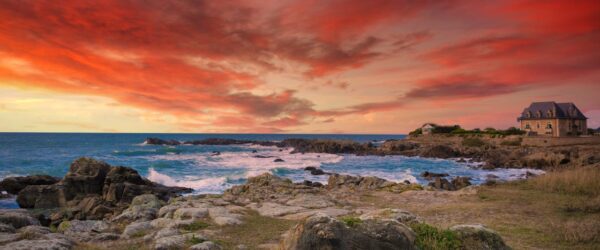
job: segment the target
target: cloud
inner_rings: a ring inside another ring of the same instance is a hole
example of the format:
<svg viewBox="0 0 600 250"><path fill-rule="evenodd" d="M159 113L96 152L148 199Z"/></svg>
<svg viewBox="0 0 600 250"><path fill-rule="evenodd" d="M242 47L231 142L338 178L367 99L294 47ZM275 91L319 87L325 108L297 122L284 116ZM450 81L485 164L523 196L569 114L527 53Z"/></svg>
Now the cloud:
<svg viewBox="0 0 600 250"><path fill-rule="evenodd" d="M489 96L500 95L515 92L524 88L518 85L505 84L496 82L476 76L462 75L454 75L449 77L429 79L422 82L420 86L409 91L405 96L405 98L421 99L422 98L446 98L450 99L463 98L480 98Z"/></svg>

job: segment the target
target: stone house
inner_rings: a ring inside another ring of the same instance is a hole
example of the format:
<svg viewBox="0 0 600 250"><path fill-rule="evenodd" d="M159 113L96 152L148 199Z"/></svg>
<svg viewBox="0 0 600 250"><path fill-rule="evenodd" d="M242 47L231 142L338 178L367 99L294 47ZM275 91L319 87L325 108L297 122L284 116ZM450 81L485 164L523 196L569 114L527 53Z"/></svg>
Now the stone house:
<svg viewBox="0 0 600 250"><path fill-rule="evenodd" d="M433 133L433 129L435 128L435 124L431 123L425 123L421 128L422 134L425 135L429 135Z"/></svg>
<svg viewBox="0 0 600 250"><path fill-rule="evenodd" d="M579 109L572 103L540 102L534 102L527 108L525 108L520 117L516 118L520 123L520 129L525 131L530 135L538 135L559 137L560 136L570 136L583 135L587 134L587 119Z"/></svg>

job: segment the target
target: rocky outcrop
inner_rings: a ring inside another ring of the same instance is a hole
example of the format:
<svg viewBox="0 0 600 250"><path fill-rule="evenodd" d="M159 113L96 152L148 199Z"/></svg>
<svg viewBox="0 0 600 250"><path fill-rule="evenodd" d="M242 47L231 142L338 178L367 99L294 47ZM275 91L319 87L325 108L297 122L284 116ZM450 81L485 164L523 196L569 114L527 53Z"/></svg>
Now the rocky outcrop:
<svg viewBox="0 0 600 250"><path fill-rule="evenodd" d="M507 250L512 249L507 246L501 237L494 231L485 227L485 226L478 224L473 225L457 225L450 228L450 230L456 233L459 239L462 243L462 248L466 250Z"/></svg>
<svg viewBox="0 0 600 250"><path fill-rule="evenodd" d="M144 144L153 145L165 145L174 146L179 145L182 143L176 140L165 140L158 138L147 138L144 142Z"/></svg>
<svg viewBox="0 0 600 250"><path fill-rule="evenodd" d="M290 250L312 249L415 249L414 243L415 235L413 231L404 225L395 221L366 220L350 225L328 216L317 214L306 219L293 228L281 242L280 249L292 249Z"/></svg>
<svg viewBox="0 0 600 250"><path fill-rule="evenodd" d="M338 189L361 190L385 190L393 192L402 192L408 190L420 190L423 188L417 184L411 184L391 182L381 178L370 176L366 177L335 174L329 176L327 188L331 190L332 189Z"/></svg>
<svg viewBox="0 0 600 250"><path fill-rule="evenodd" d="M119 213L129 206L134 197L144 194L154 194L160 199L165 201L184 192L190 192L191 189L175 187L168 187L155 183L143 178L133 169L119 166L113 167L106 163L89 158L81 158L74 161L71 165L69 171L61 181L52 185L36 185L28 186L19 192L17 199L18 204L24 208L46 209L51 208L62 208L57 212L52 214L50 219L58 223L64 219L102 219Z"/></svg>
<svg viewBox="0 0 600 250"><path fill-rule="evenodd" d="M0 183L0 191L4 190L11 194L18 194L19 191L30 185L51 185L56 183L60 181L60 178L50 176L46 175L33 175L35 176L15 177L10 177L3 179Z"/></svg>

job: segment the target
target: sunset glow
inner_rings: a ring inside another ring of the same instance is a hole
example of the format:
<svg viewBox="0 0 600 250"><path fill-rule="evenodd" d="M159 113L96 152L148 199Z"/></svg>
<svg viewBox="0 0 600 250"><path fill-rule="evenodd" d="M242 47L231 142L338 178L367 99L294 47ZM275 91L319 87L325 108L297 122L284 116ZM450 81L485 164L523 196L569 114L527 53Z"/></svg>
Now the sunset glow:
<svg viewBox="0 0 600 250"><path fill-rule="evenodd" d="M494 126L500 128L517 125L516 116L533 101L575 102L589 119L588 128L600 127L600 1L400 1L396 0L268 1L152 1L0 1L0 131L117 132L344 133L406 133L424 123L459 124L469 128Z"/></svg>

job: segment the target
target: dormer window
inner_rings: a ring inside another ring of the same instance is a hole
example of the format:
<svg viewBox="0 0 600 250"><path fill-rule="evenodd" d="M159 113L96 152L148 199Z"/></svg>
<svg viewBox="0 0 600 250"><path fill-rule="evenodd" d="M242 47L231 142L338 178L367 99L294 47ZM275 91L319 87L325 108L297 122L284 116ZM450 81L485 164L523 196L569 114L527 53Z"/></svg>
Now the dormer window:
<svg viewBox="0 0 600 250"><path fill-rule="evenodd" d="M548 110L547 113L547 117L549 118L553 117L553 113L552 110Z"/></svg>
<svg viewBox="0 0 600 250"><path fill-rule="evenodd" d="M542 113L540 112L542 111L537 111L536 116L538 118L540 118Z"/></svg>
<svg viewBox="0 0 600 250"><path fill-rule="evenodd" d="M532 115L530 111L527 111L525 115L527 118L531 118Z"/></svg>

